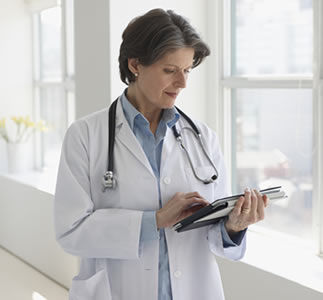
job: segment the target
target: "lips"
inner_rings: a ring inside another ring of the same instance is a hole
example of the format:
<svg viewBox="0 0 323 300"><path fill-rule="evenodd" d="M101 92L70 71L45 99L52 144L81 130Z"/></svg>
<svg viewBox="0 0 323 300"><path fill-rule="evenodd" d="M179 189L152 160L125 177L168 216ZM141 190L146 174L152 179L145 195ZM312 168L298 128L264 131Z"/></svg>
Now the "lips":
<svg viewBox="0 0 323 300"><path fill-rule="evenodd" d="M175 93L171 92L165 92L167 95L173 98L176 98L178 94L179 93L173 92Z"/></svg>

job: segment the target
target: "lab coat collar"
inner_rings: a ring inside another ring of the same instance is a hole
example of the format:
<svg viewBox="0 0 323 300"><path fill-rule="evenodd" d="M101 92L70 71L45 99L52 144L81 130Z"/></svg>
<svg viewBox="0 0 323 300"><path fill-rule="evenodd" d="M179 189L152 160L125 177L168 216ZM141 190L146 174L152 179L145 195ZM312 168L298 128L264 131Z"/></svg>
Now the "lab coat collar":
<svg viewBox="0 0 323 300"><path fill-rule="evenodd" d="M130 127L128 123L124 114L120 100L120 96L118 99L116 114L116 127L115 138L121 142L140 162L145 166L154 178L156 178L150 164L141 146Z"/></svg>

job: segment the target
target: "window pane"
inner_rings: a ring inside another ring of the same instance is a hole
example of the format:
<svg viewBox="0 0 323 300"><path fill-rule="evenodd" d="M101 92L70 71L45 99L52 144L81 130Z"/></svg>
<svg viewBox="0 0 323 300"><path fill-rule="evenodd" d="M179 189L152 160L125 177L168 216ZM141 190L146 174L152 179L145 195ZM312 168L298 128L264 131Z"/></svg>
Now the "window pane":
<svg viewBox="0 0 323 300"><path fill-rule="evenodd" d="M312 90L263 90L240 89L233 92L232 106L233 118L233 175L233 187L236 192L242 192L245 187L255 188L265 188L278 185L282 185L290 197L272 204L266 209L266 219L258 224L261 226L266 226L276 230L311 239L312 225L312 156L313 152L312 141Z"/></svg>
<svg viewBox="0 0 323 300"><path fill-rule="evenodd" d="M62 87L58 86L49 86L51 87L42 88L40 92L41 101L40 108L40 115L42 119L46 121L49 125L50 130L42 135L42 139L44 158L44 165L48 167L49 166L56 166L59 159L61 145L67 126L67 106L65 97L65 93Z"/></svg>
<svg viewBox="0 0 323 300"><path fill-rule="evenodd" d="M67 75L70 76L74 76L74 58L73 60L74 54L74 4L73 0L66 0L65 2L66 28L66 42L65 40L66 46L66 57Z"/></svg>
<svg viewBox="0 0 323 300"><path fill-rule="evenodd" d="M312 0L290 0L286 1L276 0L232 0L232 16L233 20L232 24L232 75L269 75L308 74L312 74L312 47L313 35Z"/></svg>
<svg viewBox="0 0 323 300"><path fill-rule="evenodd" d="M40 62L41 78L43 80L50 80L61 79L62 75L62 53L61 14L61 7L54 7L41 12L40 40L41 58Z"/></svg>

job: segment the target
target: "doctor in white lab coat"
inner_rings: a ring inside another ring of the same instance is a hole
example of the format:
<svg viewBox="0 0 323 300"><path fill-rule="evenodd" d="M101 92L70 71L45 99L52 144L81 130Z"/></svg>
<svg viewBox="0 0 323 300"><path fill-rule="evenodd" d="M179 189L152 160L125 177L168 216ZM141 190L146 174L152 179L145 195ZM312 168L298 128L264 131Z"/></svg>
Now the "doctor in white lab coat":
<svg viewBox="0 0 323 300"><path fill-rule="evenodd" d="M182 128L190 128L189 122L182 118L174 106L176 97L185 86L189 71L200 63L209 53L209 49L186 20L173 12L157 9L133 20L124 31L119 60L121 79L129 86L118 99L115 122L114 169L116 180L116 188L103 190L102 179L107 167L109 117L108 108L85 117L73 123L66 133L62 150L55 197L55 227L57 240L65 251L81 258L80 272L73 280L70 292L70 300L220 300L224 299L223 289L215 255L234 260L240 259L245 253L245 234L247 226L263 218L267 199L254 190L247 190L244 197L240 198L228 219L213 225L180 233L175 232L171 227L177 222L215 199L229 194L223 159L216 134L203 123L194 121L201 132L206 150L217 168L218 178L214 183L204 184L195 177L186 155L176 140L170 127L175 124L191 157L195 170L200 177L206 178L215 172L193 133Z"/></svg>

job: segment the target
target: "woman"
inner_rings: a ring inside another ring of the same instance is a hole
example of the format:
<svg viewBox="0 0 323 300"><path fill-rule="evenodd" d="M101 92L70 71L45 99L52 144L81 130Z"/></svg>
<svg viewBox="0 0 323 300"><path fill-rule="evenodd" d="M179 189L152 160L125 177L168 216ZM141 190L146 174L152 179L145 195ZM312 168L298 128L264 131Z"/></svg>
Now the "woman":
<svg viewBox="0 0 323 300"><path fill-rule="evenodd" d="M151 300L155 299L192 300L224 299L220 274L213 254L235 260L240 259L245 251L245 231L248 226L263 218L267 199L256 191L246 190L244 197L240 198L228 219L213 225L179 233L170 228L177 222L213 200L228 195L224 163L216 135L205 124L194 121L202 135L206 150L217 169L210 164L193 133L189 129L190 125L174 106L175 101L181 90L185 88L189 71L198 66L209 53L208 47L184 18L171 11L155 9L131 21L123 33L119 61L121 80L129 86L116 102L114 160L114 171L116 182L112 189L102 185L102 177L107 168L109 124L109 109L102 110L75 122L68 130L64 140L58 176L55 200L55 223L57 240L66 251L81 258L80 274L74 278L70 292L70 299L112 299ZM215 174L218 179L206 185L196 178L187 156L177 142L172 130L173 125L180 131L196 172L201 178L207 178Z"/></svg>

